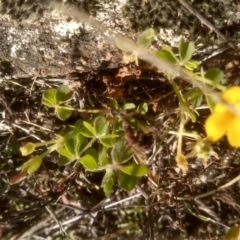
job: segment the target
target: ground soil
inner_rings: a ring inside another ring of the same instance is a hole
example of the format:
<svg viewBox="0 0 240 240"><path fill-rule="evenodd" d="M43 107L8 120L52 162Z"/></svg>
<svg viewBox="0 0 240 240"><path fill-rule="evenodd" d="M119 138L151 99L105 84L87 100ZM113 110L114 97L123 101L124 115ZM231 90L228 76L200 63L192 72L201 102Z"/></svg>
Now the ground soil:
<svg viewBox="0 0 240 240"><path fill-rule="evenodd" d="M230 227L240 223L240 187L238 182L227 188L205 197L194 198L199 195L216 189L239 175L240 165L240 150L231 148L225 139L212 146L220 158L211 157L208 162L208 166L204 168L201 161L195 158L189 159L189 172L184 176L176 165L175 158L177 137L166 134L169 130L178 131L179 123L177 111L178 104L172 88L165 76L153 67L140 61L139 66L126 60L126 55L111 42L107 41L102 32L84 23L77 21L73 17L50 11L47 5L40 5L36 2L37 15L24 9L20 1L8 2L1 0L2 12L0 26L0 189L0 239L121 239L221 239ZM42 92L49 88L56 88L63 84L69 86L73 92L72 106L89 108L89 95L97 108L102 108L111 100L139 103L148 102L149 110L145 120L151 123L153 130L151 134L136 133L134 140L139 149L151 149L146 153L152 157L154 143L160 149L148 164L150 171L149 175L141 179L134 190L127 192L123 190L116 184L112 196L106 198L101 187L102 172L96 173L88 172L82 167L77 168L72 165L58 166L58 154L52 154L45 159L40 169L32 176L12 185L8 184L11 179L19 173L16 169L28 159L20 154L19 147L30 141L35 142L51 139L69 124L73 124L79 117L85 119L86 115L73 114L69 120L63 122L56 118L52 109L47 108L41 104ZM105 0L103 5L98 1L90 1L90 5L83 1L69 1L75 9L81 6L91 16L105 23L109 27L136 39L138 25L131 22L131 18L126 16L129 4L120 15L117 3L112 5ZM230 49L202 63L205 68L215 66L219 67L224 71L228 85L238 84L240 54L235 50ZM204 136L203 123L209 114L209 110L203 110L195 123L188 122L186 129L198 132ZM189 87L183 79L176 79L178 86L182 89ZM195 57L201 61L209 54L198 51ZM174 45L178 36L170 41L167 37L161 41ZM59 221L67 233L69 237L63 237ZM152 47L156 47L162 43L155 39ZM189 152L188 141L185 141L185 152ZM222 42L215 46L217 50L222 49ZM10 10L20 5L19 12ZM136 7L133 3L130 13Z"/></svg>

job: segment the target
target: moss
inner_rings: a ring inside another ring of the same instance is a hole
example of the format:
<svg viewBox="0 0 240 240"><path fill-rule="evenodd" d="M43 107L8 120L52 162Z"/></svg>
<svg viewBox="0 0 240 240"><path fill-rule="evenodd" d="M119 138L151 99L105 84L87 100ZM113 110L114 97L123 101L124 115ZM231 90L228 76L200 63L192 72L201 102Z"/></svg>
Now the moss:
<svg viewBox="0 0 240 240"><path fill-rule="evenodd" d="M186 30L192 34L194 34L200 30L204 31L204 28L198 19L182 6L178 1L174 0L163 0L159 1L153 0L142 0L142 5L139 0L128 0L123 10L124 16L128 18L131 22L133 27L134 28L139 31L143 30L149 27L162 28L168 28L173 30L177 34L181 34L182 31ZM207 19L213 23L216 27L224 32L227 32L228 27L232 25L238 24L240 21L240 6L238 0L227 1L205 0L192 0L191 3L197 11L198 11Z"/></svg>

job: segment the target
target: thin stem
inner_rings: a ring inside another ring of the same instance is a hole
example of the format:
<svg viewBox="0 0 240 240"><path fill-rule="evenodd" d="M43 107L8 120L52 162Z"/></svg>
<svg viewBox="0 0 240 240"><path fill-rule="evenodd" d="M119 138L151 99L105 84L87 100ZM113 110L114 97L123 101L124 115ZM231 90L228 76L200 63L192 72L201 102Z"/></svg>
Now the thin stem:
<svg viewBox="0 0 240 240"><path fill-rule="evenodd" d="M199 135L196 133L192 133L182 132L181 135L183 136L190 137L197 140L201 138L200 135ZM170 134L180 135L179 134L179 132L171 131L167 132Z"/></svg>
<svg viewBox="0 0 240 240"><path fill-rule="evenodd" d="M52 146L46 151L42 154L39 156L42 158L44 158L52 152L56 150L58 148L58 144L56 144Z"/></svg>
<svg viewBox="0 0 240 240"><path fill-rule="evenodd" d="M209 85L214 87L215 88L219 89L219 90L224 92L226 89L226 87L211 80L204 77L200 76L195 73L193 73L189 71L182 68L182 71L186 73L189 77L194 79L200 82L205 83Z"/></svg>
<svg viewBox="0 0 240 240"><path fill-rule="evenodd" d="M47 141L35 143L35 146L38 147L39 147L52 144L58 143L62 141L62 139L58 138L56 139L55 139Z"/></svg>
<svg viewBox="0 0 240 240"><path fill-rule="evenodd" d="M55 105L55 108L59 108L61 109L75 111L83 113L83 112L88 113L104 113L108 111L105 109L77 109L72 107L66 106L61 106L57 105L56 107Z"/></svg>

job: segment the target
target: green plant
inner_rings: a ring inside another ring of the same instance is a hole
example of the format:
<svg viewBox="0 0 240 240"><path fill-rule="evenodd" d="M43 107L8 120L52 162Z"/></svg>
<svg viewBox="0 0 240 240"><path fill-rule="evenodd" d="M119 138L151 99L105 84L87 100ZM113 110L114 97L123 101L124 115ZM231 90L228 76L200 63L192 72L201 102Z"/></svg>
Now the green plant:
<svg viewBox="0 0 240 240"><path fill-rule="evenodd" d="M62 130L60 134L54 139L46 142L38 143L28 143L20 149L24 157L34 152L37 147L44 146L48 146L48 148L43 154L35 156L17 169L22 172L11 180L12 184L18 181L27 174L32 175L41 165L43 158L55 150L59 153L58 165L63 165L68 164L74 161L74 166L82 165L89 171L105 171L101 186L108 197L111 193L116 180L122 188L126 190L130 190L134 188L139 177L146 175L148 170L144 163L146 156L137 150L131 135L132 131L140 130L145 134L151 132L151 128L146 121L142 121L134 117L134 112L144 116L148 110L148 104L142 103L137 106L133 103L125 103L120 106L118 102L114 99L108 104L108 108L104 109L76 109L66 104L71 100L72 94L71 90L66 86L62 86L57 89L49 89L44 92L42 98L42 104L54 109L56 116L63 121L69 118L74 111L91 113L89 119L85 120L80 119L66 129ZM149 48L154 36L154 29L146 29L139 37L137 43L130 39L125 37L116 37L116 43L119 48L123 50L132 52L131 59L138 64L138 58L144 58L141 50L145 51L145 55L149 54L154 59L166 65L164 72L178 99L179 103L179 108L180 124L178 134L178 144L176 158L177 164L185 174L188 170L186 158L182 153L182 137L192 133L184 133L184 125L190 119L195 122L198 114L197 108L201 106L204 96L211 109L214 107L214 102L210 93L205 91L203 86L211 86L223 91L226 88L220 84L223 82L223 74L219 69L213 68L206 71L199 67L199 63L192 59L194 51L194 42L187 43L182 39L179 44L179 50L176 54L169 46L163 46L162 49L155 51ZM190 86L183 90L178 85L175 79L182 74L191 79L194 87ZM198 148L198 151L192 151L198 156L202 156L201 151L202 148ZM202 138L196 137L196 145L202 142ZM208 157L204 151L204 166ZM208 151L210 155L211 148L209 144Z"/></svg>
<svg viewBox="0 0 240 240"><path fill-rule="evenodd" d="M201 67L199 67L199 62L192 59L195 48L195 46L193 42L186 43L182 38L179 43L179 47L176 53L168 46L163 45L161 49L157 50L148 49L154 37L154 32L151 28L144 31L139 37L137 44L129 38L121 36L116 37L115 41L117 46L124 51L131 52L135 58L133 59L136 63L135 57L136 58L140 58L148 62L157 66L157 70L164 72L176 95L179 103L179 114L180 124L178 134L178 144L176 158L177 164L185 174L188 170L186 158L182 153L182 136L190 133L184 133L184 125L189 119L193 122L196 121L198 114L197 108L199 108L205 100L211 110L214 108L215 102L221 100L218 94L211 89L215 88L221 91L225 91L226 87L222 85L224 82L223 72L217 68L211 68L206 71ZM183 90L179 87L176 81L179 78L183 78L191 84ZM206 167L206 161L210 155L206 156L206 153L203 153L205 157L204 164ZM199 138L195 138L197 144L199 144ZM212 151L209 143L209 153L213 152ZM202 155L198 151L197 156Z"/></svg>
<svg viewBox="0 0 240 240"><path fill-rule="evenodd" d="M89 110L75 109L63 104L65 104L71 100L72 93L67 86L62 86L57 89L47 89L43 94L42 103L47 106L53 108L56 115L60 120L65 120L70 117L73 111L78 111L98 114L93 115L87 120L78 119L74 125L70 125L67 129L62 130L56 138L48 141L37 143L29 142L19 149L24 157L31 154L39 147L48 146L48 149L40 155L36 155L22 165L18 169L22 172L11 180L12 184L18 181L27 174L31 175L41 166L43 158L55 150L59 153L58 165L65 165L74 162L75 167L81 164L89 171L105 171L101 186L103 187L104 191L108 197L111 193L114 184L116 180L122 188L126 190L133 189L139 177L144 176L148 171L147 167L143 164L133 162L132 160L135 155L131 147L125 143L125 139L123 126L128 117L122 118L123 114L134 109L140 114L145 114L148 109L146 102L137 106L132 103L126 103L121 108L115 100L110 105L115 108L111 110L121 114L114 114L110 111L105 109L97 110ZM134 123L141 123L133 117L129 117L129 122ZM145 130L148 128L146 124L142 124L141 128Z"/></svg>

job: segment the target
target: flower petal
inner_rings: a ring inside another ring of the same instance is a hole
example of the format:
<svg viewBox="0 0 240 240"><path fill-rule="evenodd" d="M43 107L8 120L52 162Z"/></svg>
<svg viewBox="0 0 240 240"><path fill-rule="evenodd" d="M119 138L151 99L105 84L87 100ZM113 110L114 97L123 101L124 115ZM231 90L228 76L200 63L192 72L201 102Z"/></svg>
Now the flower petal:
<svg viewBox="0 0 240 240"><path fill-rule="evenodd" d="M234 86L232 87L231 87L224 92L222 96L224 100L225 100L229 103L231 104L235 104L239 103L240 99L240 87L238 86Z"/></svg>
<svg viewBox="0 0 240 240"><path fill-rule="evenodd" d="M213 113L222 114L228 114L229 111L230 113L230 111L226 105L226 104L219 103L217 104L216 104L213 110Z"/></svg>
<svg viewBox="0 0 240 240"><path fill-rule="evenodd" d="M208 117L205 123L205 128L207 136L210 141L215 142L219 140L219 139L223 137L227 130L227 129L233 118L233 114L232 113L227 111L228 112L220 113L214 112L213 114Z"/></svg>
<svg viewBox="0 0 240 240"><path fill-rule="evenodd" d="M227 134L227 138L230 145L234 147L240 147L240 117L236 116L234 116L229 126L228 125Z"/></svg>

